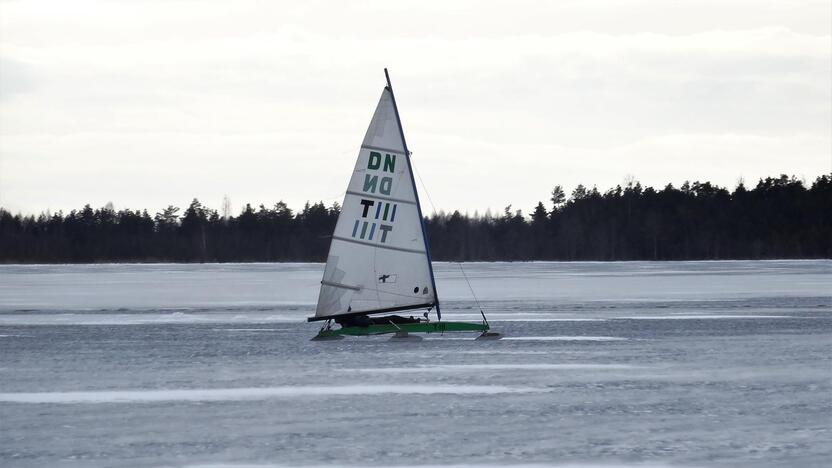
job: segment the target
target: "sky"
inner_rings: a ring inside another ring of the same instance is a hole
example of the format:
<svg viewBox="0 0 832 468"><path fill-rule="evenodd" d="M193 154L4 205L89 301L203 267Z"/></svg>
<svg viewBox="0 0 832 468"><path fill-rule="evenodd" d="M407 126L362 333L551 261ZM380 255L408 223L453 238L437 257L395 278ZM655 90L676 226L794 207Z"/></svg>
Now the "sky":
<svg viewBox="0 0 832 468"><path fill-rule="evenodd" d="M812 181L832 168L832 1L721 0L401 1L332 2L119 0L99 1L0 1L0 208L23 213L77 209L86 204L158 211L170 204L186 207L194 197L218 210L227 195L236 214L246 204L271 206L281 199L297 210L307 201L341 202L365 131L384 84L383 67L389 68L422 197L423 211L501 212L508 204L527 213L559 183L569 193L579 183L604 190L633 179L654 187L699 180L734 188L739 180L754 186L759 178L787 173Z"/></svg>

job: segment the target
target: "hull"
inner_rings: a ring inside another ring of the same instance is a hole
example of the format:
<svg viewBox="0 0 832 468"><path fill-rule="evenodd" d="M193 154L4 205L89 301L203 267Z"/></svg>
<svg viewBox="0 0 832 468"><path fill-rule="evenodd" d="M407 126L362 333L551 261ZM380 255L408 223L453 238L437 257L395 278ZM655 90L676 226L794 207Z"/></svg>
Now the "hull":
<svg viewBox="0 0 832 468"><path fill-rule="evenodd" d="M365 327L344 327L336 329L321 330L315 339L322 339L346 336L364 336L403 333L438 333L440 334L448 332L479 332L483 333L489 331L489 325L478 323L454 322L434 322L428 323L370 325Z"/></svg>

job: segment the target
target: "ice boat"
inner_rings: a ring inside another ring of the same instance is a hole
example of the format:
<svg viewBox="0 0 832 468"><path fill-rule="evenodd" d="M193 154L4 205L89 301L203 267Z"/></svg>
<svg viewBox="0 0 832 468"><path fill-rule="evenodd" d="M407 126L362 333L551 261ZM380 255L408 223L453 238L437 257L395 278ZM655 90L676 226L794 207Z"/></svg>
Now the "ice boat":
<svg viewBox="0 0 832 468"><path fill-rule="evenodd" d="M413 333L479 332L481 338L497 339L500 335L491 331L484 313L482 323L451 322L442 320L429 247L412 168L389 75L385 68L386 84L360 149L332 237L315 313L308 321L325 321L315 340L341 339L345 336L392 334L396 339L407 338ZM423 311L421 315L402 316L408 311ZM435 311L436 321L430 319L430 311Z"/></svg>

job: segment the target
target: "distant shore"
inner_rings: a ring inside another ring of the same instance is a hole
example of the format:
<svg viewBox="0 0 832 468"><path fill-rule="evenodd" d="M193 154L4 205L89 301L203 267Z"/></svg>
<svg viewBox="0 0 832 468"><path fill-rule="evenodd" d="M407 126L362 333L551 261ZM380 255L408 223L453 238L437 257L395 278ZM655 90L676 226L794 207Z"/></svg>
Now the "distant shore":
<svg viewBox="0 0 832 468"><path fill-rule="evenodd" d="M808 186L800 179L783 175L762 179L750 190L741 183L732 191L706 182L684 183L681 187L645 188L635 181L602 192L579 185L568 196L559 185L552 190L548 207L541 201L527 215L509 205L499 214L436 213L423 219L434 261L582 261L832 259L832 175L821 175ZM23 216L0 209L0 263L42 264L111 263L176 263L325 262L332 234L342 209L338 204L308 203L297 213L281 201L271 207L246 205L236 218L226 210L222 215L194 199L183 213L173 205L152 216L146 210L114 209L111 204L94 210L89 204L79 210Z"/></svg>

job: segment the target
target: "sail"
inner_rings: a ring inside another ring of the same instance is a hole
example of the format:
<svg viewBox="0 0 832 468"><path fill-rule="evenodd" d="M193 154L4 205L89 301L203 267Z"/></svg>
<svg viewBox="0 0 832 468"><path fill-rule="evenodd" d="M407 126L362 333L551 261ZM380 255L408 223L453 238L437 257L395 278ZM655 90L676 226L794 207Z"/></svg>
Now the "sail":
<svg viewBox="0 0 832 468"><path fill-rule="evenodd" d="M368 313L429 307L436 303L431 267L422 226L421 215L409 160L390 88L385 87L363 141L334 232L323 277L314 320L348 314Z"/></svg>

